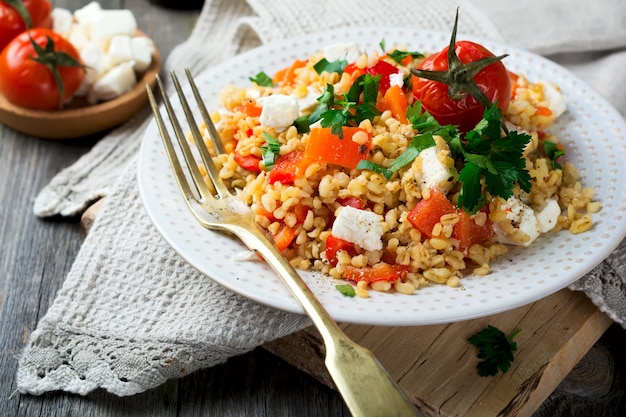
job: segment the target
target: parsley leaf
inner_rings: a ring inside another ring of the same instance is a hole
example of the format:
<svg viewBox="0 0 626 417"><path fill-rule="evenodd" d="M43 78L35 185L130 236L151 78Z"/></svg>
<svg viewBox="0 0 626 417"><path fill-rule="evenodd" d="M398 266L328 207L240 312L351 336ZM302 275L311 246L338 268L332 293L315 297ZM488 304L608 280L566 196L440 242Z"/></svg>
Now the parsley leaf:
<svg viewBox="0 0 626 417"><path fill-rule="evenodd" d="M457 201L458 207L463 208L470 214L475 213L483 207L486 201L481 184L481 177L485 180L485 189L489 194L507 199L513 195L514 183L518 184L522 190L529 192L531 188L531 178L527 170L523 154L524 149L530 140L530 136L515 131L507 132L506 136L501 137L502 117L501 111L495 104L485 110L484 116L474 129L468 132L465 137L465 142L456 140L451 142L450 146L454 153L462 154L466 164L460 172L459 180L462 185Z"/></svg>
<svg viewBox="0 0 626 417"><path fill-rule="evenodd" d="M262 156L265 167L267 170L271 170L274 165L276 160L280 153L280 148L281 144L277 139L265 132L262 133L266 141L266 145L261 146Z"/></svg>
<svg viewBox="0 0 626 417"><path fill-rule="evenodd" d="M363 74L354 81L349 91L340 100L336 100L328 98L326 104L322 100L309 119L309 124L316 121L313 116L317 113L320 106L325 104L327 109L320 114L321 124L322 127L330 127L333 133L342 138L343 132L342 126L358 126L362 121L367 119L371 120L381 112L376 109L376 103L381 75L372 76L368 74ZM331 87L327 86L327 92Z"/></svg>
<svg viewBox="0 0 626 417"><path fill-rule="evenodd" d="M516 330L513 334L507 336L499 329L493 326L489 326L467 339L467 341L478 348L478 359L484 359L477 364L478 373L482 377L497 375L499 370L505 373L509 370L510 366L514 359L514 353L517 349L517 343L513 341L514 337L521 332L521 329Z"/></svg>
<svg viewBox="0 0 626 417"><path fill-rule="evenodd" d="M459 136L456 127L450 125L442 126L427 112L422 113L422 107L421 102L417 101L413 105L408 107L406 114L414 129L419 132L412 140L408 147L395 160L391 161L387 167L382 166L373 162L365 160L361 160L356 168L359 169L367 169L384 175L386 179L390 179L396 171L409 164L425 149L436 145L433 135L441 135L446 141Z"/></svg>
<svg viewBox="0 0 626 417"><path fill-rule="evenodd" d="M354 288L354 287L348 284L343 284L341 285L336 285L335 288L343 295L348 297L352 297L356 296L356 292Z"/></svg>
<svg viewBox="0 0 626 417"><path fill-rule="evenodd" d="M550 141L544 141L544 150L546 154L551 160L554 168L558 169L562 169L561 164L556 161L559 157L565 156L565 150L558 148L558 144L554 142Z"/></svg>
<svg viewBox="0 0 626 417"><path fill-rule="evenodd" d="M412 59L425 57L423 53L415 51L411 52L395 49L391 52L386 52L386 44L384 39L382 39L379 45L383 53L388 55L392 59L399 64L403 64L403 62L407 57L411 57Z"/></svg>
<svg viewBox="0 0 626 417"><path fill-rule="evenodd" d="M273 82L271 77L264 72L262 71L258 73L257 73L255 77L249 77L249 80L255 83L260 86L271 87L273 86Z"/></svg>
<svg viewBox="0 0 626 417"><path fill-rule="evenodd" d="M325 58L320 59L313 67L318 74L321 74L322 72L337 73L341 74L345 68L348 64L347 60L343 60L329 61Z"/></svg>

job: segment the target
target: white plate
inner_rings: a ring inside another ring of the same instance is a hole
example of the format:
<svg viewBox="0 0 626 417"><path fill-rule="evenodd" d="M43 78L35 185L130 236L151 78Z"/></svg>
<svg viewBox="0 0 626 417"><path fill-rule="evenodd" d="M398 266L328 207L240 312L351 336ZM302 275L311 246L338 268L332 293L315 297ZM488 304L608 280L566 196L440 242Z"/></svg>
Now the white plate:
<svg viewBox="0 0 626 417"><path fill-rule="evenodd" d="M510 70L524 74L530 79L556 82L561 88L569 109L552 128L566 149L568 159L578 167L585 185L593 187L604 208L594 218L596 226L589 232L573 236L566 231L540 238L530 248L515 249L492 264L492 272L485 277L465 277L459 289L434 284L411 295L370 291L370 298L345 298L334 287L338 282L318 273L304 272L300 273L336 321L380 325L421 325L459 321L502 312L537 300L560 290L582 276L605 259L626 235L626 197L623 164L626 159L626 124L620 114L594 90L560 66L539 56L487 40L473 39L482 43L495 54L508 53L505 64ZM149 126L141 147L138 176L140 192L148 214L166 241L192 265L204 274L243 296L279 309L302 313L300 306L273 271L265 263L233 261L232 257L246 249L238 240L201 228L189 212L180 194L168 164L154 121ZM270 74L299 58L304 58L333 43L356 41L365 51L375 51L383 38L388 46L403 44L411 50L434 52L449 44L449 33L395 27L391 28L347 28L285 40L249 51L196 76L197 82L210 110L218 107L217 94L226 84L249 85L248 77L262 71ZM173 99L179 114L183 118L178 101Z"/></svg>

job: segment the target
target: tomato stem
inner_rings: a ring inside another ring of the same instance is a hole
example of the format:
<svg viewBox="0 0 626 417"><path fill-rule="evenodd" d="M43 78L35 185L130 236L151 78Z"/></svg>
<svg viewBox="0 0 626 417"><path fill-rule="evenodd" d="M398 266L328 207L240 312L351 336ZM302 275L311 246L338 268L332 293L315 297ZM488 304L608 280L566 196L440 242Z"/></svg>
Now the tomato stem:
<svg viewBox="0 0 626 417"><path fill-rule="evenodd" d="M35 52L36 56L30 58L46 67L51 71L60 94L59 103L59 109L63 109L65 94L65 90L63 82L59 72L59 66L78 66L84 69L84 65L82 64L69 54L61 51L56 51L54 42L50 36L46 35L46 43L44 48L36 42L29 33L29 38Z"/></svg>
<svg viewBox="0 0 626 417"><path fill-rule="evenodd" d="M26 30L32 28L33 24L32 18L28 10L24 4L21 0L2 0L8 4L16 10L25 23Z"/></svg>
<svg viewBox="0 0 626 417"><path fill-rule="evenodd" d="M448 86L448 94L451 99L456 100L462 100L468 93L473 97L485 108L489 108L493 104L478 86L474 80L475 76L486 67L503 59L508 56L507 54L491 57L487 57L465 64L461 62L455 50L458 21L458 7L448 51L448 70L442 71L437 71L417 69L411 69L412 74L419 77L443 83Z"/></svg>

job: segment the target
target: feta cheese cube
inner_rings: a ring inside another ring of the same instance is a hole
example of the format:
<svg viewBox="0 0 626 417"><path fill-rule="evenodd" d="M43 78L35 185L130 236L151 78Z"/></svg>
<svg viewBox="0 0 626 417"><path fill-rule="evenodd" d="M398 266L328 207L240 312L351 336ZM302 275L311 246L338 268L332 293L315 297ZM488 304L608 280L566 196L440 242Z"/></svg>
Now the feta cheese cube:
<svg viewBox="0 0 626 417"><path fill-rule="evenodd" d="M397 72L399 73L390 74L389 76L390 86L396 86L403 87L404 83L404 78L402 72Z"/></svg>
<svg viewBox="0 0 626 417"><path fill-rule="evenodd" d="M300 115L303 115L304 112L313 108L318 105L318 99L323 93L316 88L308 86L307 89L306 96L298 98L297 96L293 95L297 101Z"/></svg>
<svg viewBox="0 0 626 417"><path fill-rule="evenodd" d="M81 58L86 67L86 76L81 86L76 93L78 96L85 96L93 84L106 70L105 53L98 45L92 42L88 42L80 52Z"/></svg>
<svg viewBox="0 0 626 417"><path fill-rule="evenodd" d="M52 30L57 33L66 38L69 38L70 33L73 23L73 16L70 10L59 8L54 8L51 13L53 24Z"/></svg>
<svg viewBox="0 0 626 417"><path fill-rule="evenodd" d="M112 36L121 35L134 36L137 30L137 23L133 13L127 9L119 9L115 10L103 10L96 15L89 25L91 38L99 43L106 50Z"/></svg>
<svg viewBox="0 0 626 417"><path fill-rule="evenodd" d="M106 54L106 62L107 68L112 68L119 64L133 59L133 52L131 42L131 37L127 35L115 35L110 38L109 45Z"/></svg>
<svg viewBox="0 0 626 417"><path fill-rule="evenodd" d="M278 132L282 132L288 127L292 125L299 115L299 111L297 99L295 97L282 94L275 94L273 95L261 98L256 102L262 106L262 112L259 121L264 126L273 128Z"/></svg>
<svg viewBox="0 0 626 417"><path fill-rule="evenodd" d="M566 103L564 97L556 86L550 83L546 82L539 82L543 87L544 91L544 95L549 104L550 109L557 118L566 111Z"/></svg>
<svg viewBox="0 0 626 417"><path fill-rule="evenodd" d="M336 44L330 45L324 48L324 57L330 62L341 60L346 60L349 64L357 60L361 54L361 52L356 43L351 42L347 43Z"/></svg>
<svg viewBox="0 0 626 417"><path fill-rule="evenodd" d="M437 146L434 146L429 148L422 150L414 162L415 169L412 170L416 180L419 183L422 194L435 188L444 194L447 194L456 182L459 175L453 164L449 166L443 163L439 158L438 153L444 151Z"/></svg>
<svg viewBox="0 0 626 417"><path fill-rule="evenodd" d="M511 235L504 230L500 223L493 223L494 231L497 241L501 243L527 247L539 237L541 230L534 212L532 208L517 198L511 196L501 208L507 211L506 221L508 221L518 230L529 236L529 239L524 242L520 242L513 239Z"/></svg>
<svg viewBox="0 0 626 417"><path fill-rule="evenodd" d="M537 220L538 226L541 233L545 233L551 230L557 225L558 217L561 213L561 209L557 201L553 199L549 199L546 205L540 210L535 213Z"/></svg>
<svg viewBox="0 0 626 417"><path fill-rule="evenodd" d="M380 216L375 213L346 206L341 209L332 226L332 234L336 237L353 243L366 250L372 251L382 249L382 240L383 230Z"/></svg>
<svg viewBox="0 0 626 417"><path fill-rule="evenodd" d="M116 66L108 71L94 83L87 97L88 102L94 104L100 101L108 100L123 94L133 88L137 81L135 73L133 69L134 61L127 61Z"/></svg>
<svg viewBox="0 0 626 417"><path fill-rule="evenodd" d="M96 1L92 1L92 2L79 9L75 10L74 17L79 24L88 24L96 18L102 10L100 4Z"/></svg>
<svg viewBox="0 0 626 417"><path fill-rule="evenodd" d="M152 55L155 49L153 41L147 37L143 36L135 36L131 38L131 42L132 58L135 62L134 70L139 73L143 72L150 66L152 59Z"/></svg>
<svg viewBox="0 0 626 417"><path fill-rule="evenodd" d="M71 26L69 34L67 38L75 47L79 52L90 42L90 38L88 26L80 23L76 23Z"/></svg>

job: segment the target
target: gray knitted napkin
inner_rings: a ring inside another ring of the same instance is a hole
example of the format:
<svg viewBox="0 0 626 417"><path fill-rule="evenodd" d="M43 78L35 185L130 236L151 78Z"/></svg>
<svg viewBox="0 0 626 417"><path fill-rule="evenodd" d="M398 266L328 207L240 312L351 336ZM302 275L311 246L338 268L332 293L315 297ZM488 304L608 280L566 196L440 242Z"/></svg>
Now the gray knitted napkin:
<svg viewBox="0 0 626 417"><path fill-rule="evenodd" d="M92 200L107 195L106 200L67 278L49 310L32 333L19 362L17 380L20 393L40 394L48 391L61 390L83 394L100 387L118 396L131 395L154 387L173 377L179 377L251 350L262 343L287 335L308 325L308 318L266 307L235 294L203 276L190 266L165 243L150 222L140 201L136 180L136 158L140 142L150 118L147 110L99 142L91 151L74 164L58 174L36 199L34 210L37 216L74 215L85 209ZM166 69L180 69L185 66L197 73L254 45L250 40L252 32L264 43L290 36L349 25L399 25L449 31L458 5L462 8L460 23L466 33L509 43L546 52L596 51L609 47L622 49L604 56L606 72L611 72L611 65L615 60L626 64L626 29L613 19L612 36L603 36L598 43L592 43L595 27L585 24L576 34L560 32L560 40L541 41L533 31L528 39L518 21L511 29L507 10L483 9L487 4L494 6L501 3L495 0L456 1L452 0L403 1L357 0L331 1L247 0L207 0L190 39L174 50L165 64ZM606 287L605 277L612 276L610 286L621 282L626 264L623 245L616 254L579 283L595 302L623 324L625 296L608 303L602 288ZM626 10L622 1L606 1L600 17L624 16ZM576 55L571 67L583 75L591 62L587 56ZM561 13L584 3L580 0L562 1L552 11ZM610 99L612 91L598 79L587 79ZM577 41L586 28L591 30L585 44ZM543 1L519 1L529 7L540 7ZM614 103L625 115L626 104L615 97ZM626 88L624 73L615 71L619 83ZM511 36L503 36L506 26Z"/></svg>

